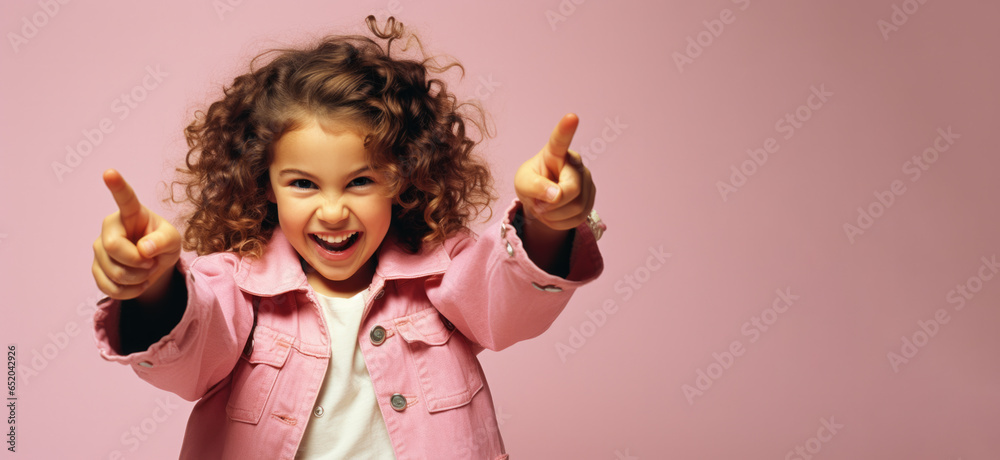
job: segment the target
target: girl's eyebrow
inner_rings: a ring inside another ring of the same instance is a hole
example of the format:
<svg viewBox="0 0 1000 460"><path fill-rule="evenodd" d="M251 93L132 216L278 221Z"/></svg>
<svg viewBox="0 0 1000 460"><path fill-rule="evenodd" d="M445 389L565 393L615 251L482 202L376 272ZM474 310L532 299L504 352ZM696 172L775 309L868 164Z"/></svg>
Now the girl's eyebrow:
<svg viewBox="0 0 1000 460"><path fill-rule="evenodd" d="M296 169L284 169L279 172L278 176L295 175L299 175L308 177L314 179L314 176L304 171Z"/></svg>
<svg viewBox="0 0 1000 460"><path fill-rule="evenodd" d="M371 170L371 166L365 166L356 170L349 174L349 176L352 176Z"/></svg>
<svg viewBox="0 0 1000 460"><path fill-rule="evenodd" d="M280 176L293 175L297 175L304 176L311 179L316 179L316 177L309 173L298 169L283 169L277 174ZM348 174L348 176L352 176L371 170L371 166L364 166Z"/></svg>

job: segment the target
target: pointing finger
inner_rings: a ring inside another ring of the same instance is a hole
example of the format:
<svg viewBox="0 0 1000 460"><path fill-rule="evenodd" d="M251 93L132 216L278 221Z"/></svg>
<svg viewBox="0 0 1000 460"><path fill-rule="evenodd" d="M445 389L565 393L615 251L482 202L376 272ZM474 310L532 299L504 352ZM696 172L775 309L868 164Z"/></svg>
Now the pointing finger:
<svg viewBox="0 0 1000 460"><path fill-rule="evenodd" d="M108 169L102 176L107 187L111 192L119 208L121 217L127 228L133 228L131 224L133 220L139 218L142 212L142 206L135 194L133 190L120 174L115 169Z"/></svg>
<svg viewBox="0 0 1000 460"><path fill-rule="evenodd" d="M580 119L574 114L571 113L564 116L557 124L550 136L550 138L542 153L545 166L551 177L558 178L561 171L565 163L565 158L574 134L577 128Z"/></svg>

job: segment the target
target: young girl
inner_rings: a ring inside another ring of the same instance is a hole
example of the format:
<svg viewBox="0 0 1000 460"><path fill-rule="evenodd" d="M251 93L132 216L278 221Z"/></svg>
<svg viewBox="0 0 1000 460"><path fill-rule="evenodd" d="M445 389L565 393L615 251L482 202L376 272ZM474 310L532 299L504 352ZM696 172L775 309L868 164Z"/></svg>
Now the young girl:
<svg viewBox="0 0 1000 460"><path fill-rule="evenodd" d="M387 46L361 36L330 36L311 49L283 51L269 63L240 77L185 130L190 149L181 183L191 207L182 239L175 227L140 204L131 188L114 169L103 176L120 210L107 217L95 245L94 278L107 297L99 302L94 325L102 357L130 365L142 379L196 403L189 418L180 457L185 459L398 458L507 459L486 381L476 356L483 349L499 350L546 331L576 289L601 274L604 263L595 242L604 228L592 210L596 189L578 154L567 149L579 120L568 114L557 125L545 147L521 166L515 177L516 194L501 223L478 238L467 227L470 219L493 200L492 179L465 130L469 119L440 80L427 78L427 72L447 70L428 63L389 56L392 41L404 37L402 25L391 18L381 32L369 15L368 26Z"/></svg>

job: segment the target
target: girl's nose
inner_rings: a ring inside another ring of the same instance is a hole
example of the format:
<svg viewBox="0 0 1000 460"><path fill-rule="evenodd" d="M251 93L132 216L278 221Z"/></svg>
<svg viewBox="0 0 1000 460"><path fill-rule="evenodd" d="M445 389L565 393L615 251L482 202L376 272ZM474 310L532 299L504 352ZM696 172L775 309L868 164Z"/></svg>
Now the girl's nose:
<svg viewBox="0 0 1000 460"><path fill-rule="evenodd" d="M342 198L338 197L339 198L325 200L324 202L317 211L317 215L318 219L326 223L335 224L345 220L349 217L349 210L344 204Z"/></svg>

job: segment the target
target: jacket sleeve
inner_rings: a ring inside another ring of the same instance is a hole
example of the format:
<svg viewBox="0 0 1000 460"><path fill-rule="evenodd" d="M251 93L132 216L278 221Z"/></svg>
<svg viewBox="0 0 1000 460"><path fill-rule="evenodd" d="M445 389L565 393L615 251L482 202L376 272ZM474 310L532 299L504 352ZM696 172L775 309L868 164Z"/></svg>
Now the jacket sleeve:
<svg viewBox="0 0 1000 460"><path fill-rule="evenodd" d="M466 337L482 347L493 350L501 350L520 341L536 337L546 330L565 307L576 289L596 279L603 270L603 261L593 233L586 222L574 229L569 274L564 278L547 273L530 260L512 223L515 214L522 206L516 198L506 211L503 221L478 238L465 234L450 239L444 244L452 259L449 267L443 276L430 278L425 285L432 304Z"/></svg>
<svg viewBox="0 0 1000 460"><path fill-rule="evenodd" d="M254 322L251 299L239 289L233 280L233 272L240 261L234 254L220 253L194 259L185 254L176 266L184 276L188 294L186 309L179 323L166 335L143 351L121 355L119 323L122 303L116 300L105 298L98 302L94 318L95 336L99 352L104 359L129 365L139 377L159 388L172 392L189 401L200 399L216 384L224 379L236 365Z"/></svg>

